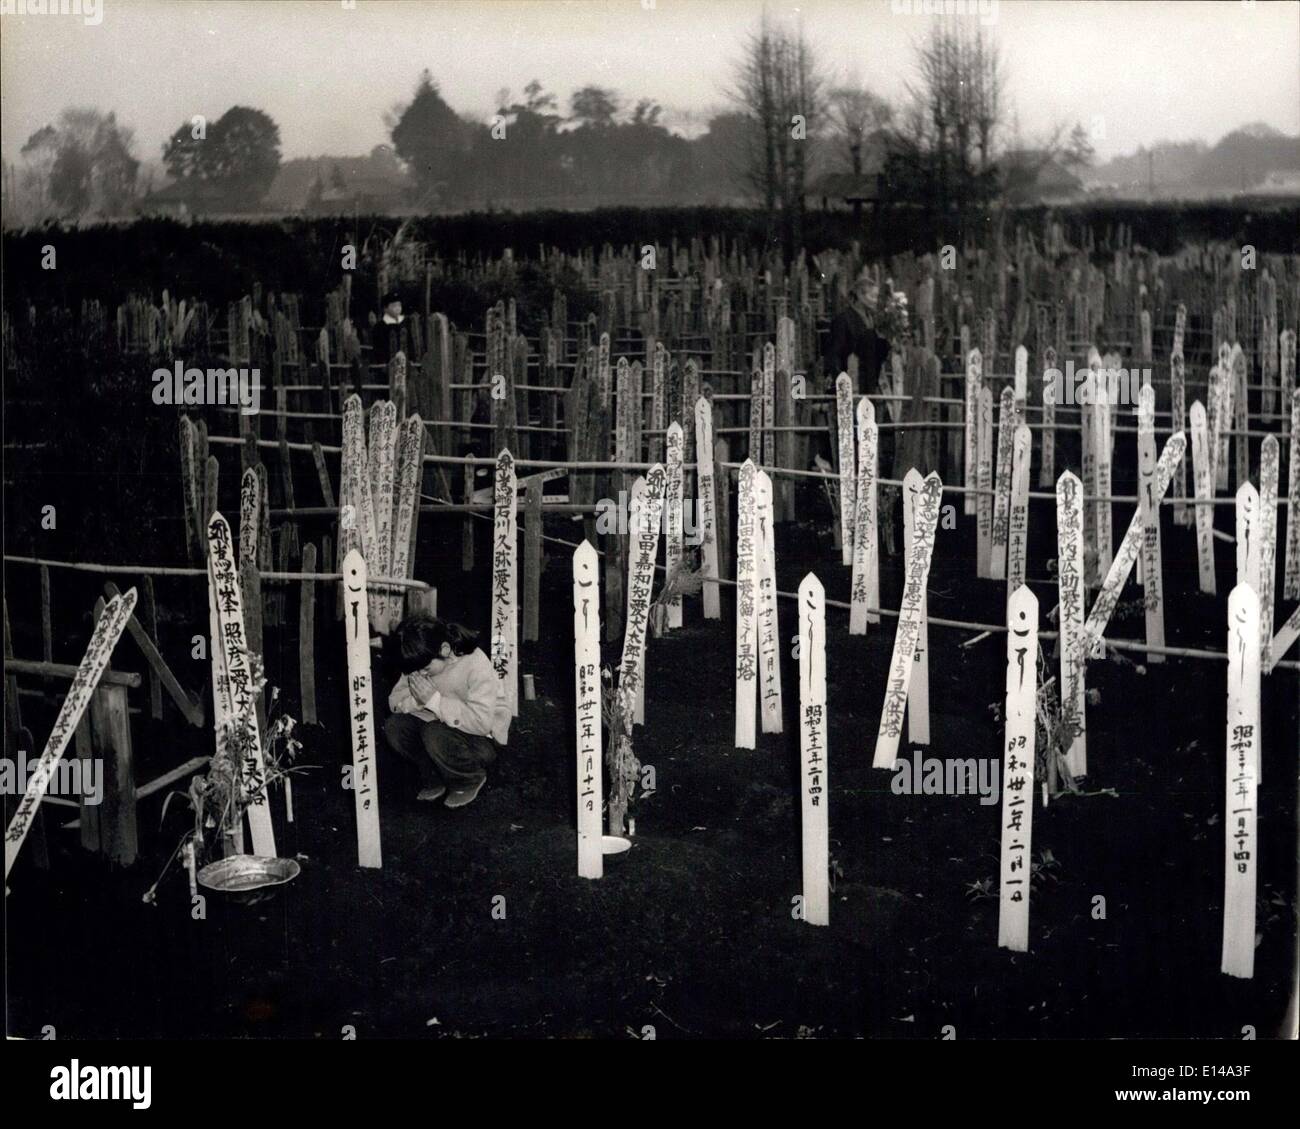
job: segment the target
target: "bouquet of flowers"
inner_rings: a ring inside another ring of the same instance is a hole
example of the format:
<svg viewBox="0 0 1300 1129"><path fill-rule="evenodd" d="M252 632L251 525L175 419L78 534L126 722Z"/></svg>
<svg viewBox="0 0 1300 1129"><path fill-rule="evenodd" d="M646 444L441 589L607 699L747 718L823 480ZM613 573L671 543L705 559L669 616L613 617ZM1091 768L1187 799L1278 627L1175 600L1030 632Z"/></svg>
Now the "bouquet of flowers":
<svg viewBox="0 0 1300 1129"><path fill-rule="evenodd" d="M884 285L880 287L874 318L876 332L890 342L891 346L902 347L910 340L909 310L906 294L893 288L892 280L886 279Z"/></svg>

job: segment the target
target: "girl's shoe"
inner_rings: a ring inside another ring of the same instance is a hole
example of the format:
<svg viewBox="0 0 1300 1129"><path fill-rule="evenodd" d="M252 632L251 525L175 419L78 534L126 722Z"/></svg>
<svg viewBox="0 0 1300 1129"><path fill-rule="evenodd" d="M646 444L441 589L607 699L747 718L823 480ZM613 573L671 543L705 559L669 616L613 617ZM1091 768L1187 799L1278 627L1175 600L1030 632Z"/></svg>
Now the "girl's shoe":
<svg viewBox="0 0 1300 1129"><path fill-rule="evenodd" d="M446 808L458 808L470 804L477 796L486 781L486 774L477 781L469 785L454 789L448 796L445 804Z"/></svg>
<svg viewBox="0 0 1300 1129"><path fill-rule="evenodd" d="M417 795L417 800L421 801L430 802L436 801L441 798L446 794L447 790L444 785L437 785L437 786L420 790Z"/></svg>

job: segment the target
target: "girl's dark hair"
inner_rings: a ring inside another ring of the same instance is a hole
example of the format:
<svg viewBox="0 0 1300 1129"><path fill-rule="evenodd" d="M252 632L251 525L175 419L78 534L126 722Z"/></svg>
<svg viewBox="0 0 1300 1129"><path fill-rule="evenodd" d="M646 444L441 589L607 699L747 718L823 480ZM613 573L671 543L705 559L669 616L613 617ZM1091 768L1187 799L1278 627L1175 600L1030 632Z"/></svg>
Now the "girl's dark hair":
<svg viewBox="0 0 1300 1129"><path fill-rule="evenodd" d="M426 613L418 613L403 619L385 644L390 659L404 675L423 669L432 660L439 657L443 642L448 642L454 655L470 654L477 642L478 634L460 624L442 621Z"/></svg>

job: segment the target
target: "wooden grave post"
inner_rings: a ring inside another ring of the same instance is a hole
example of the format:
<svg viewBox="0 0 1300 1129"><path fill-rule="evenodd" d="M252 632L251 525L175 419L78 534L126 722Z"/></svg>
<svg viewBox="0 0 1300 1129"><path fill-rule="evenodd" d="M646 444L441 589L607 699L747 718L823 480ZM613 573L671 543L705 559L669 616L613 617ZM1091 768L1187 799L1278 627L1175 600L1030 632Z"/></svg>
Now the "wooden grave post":
<svg viewBox="0 0 1300 1129"><path fill-rule="evenodd" d="M1239 583L1229 595L1227 645L1228 660L1224 821L1224 898L1221 972L1229 976L1253 978L1256 937L1256 884L1258 843L1256 831L1256 805L1260 751L1260 665L1259 612L1257 595L1249 585Z"/></svg>
<svg viewBox="0 0 1300 1129"><path fill-rule="evenodd" d="M903 718L906 711L913 668L924 616L925 596L942 498L942 480L933 471L925 480L915 499L916 511L911 549L906 555L905 580L872 766L892 771L902 733Z"/></svg>
<svg viewBox="0 0 1300 1129"><path fill-rule="evenodd" d="M776 587L773 484L765 471L757 471L754 486L756 574L756 615L758 627L759 693L762 732L779 733L783 731L783 716L780 658L780 637Z"/></svg>
<svg viewBox="0 0 1300 1129"><path fill-rule="evenodd" d="M1086 725L1086 672L1087 656L1084 637L1085 569L1083 514L1083 487L1080 479L1067 469L1058 479L1056 489L1060 653L1060 698L1063 723L1071 735L1066 760L1068 770L1075 779L1087 774Z"/></svg>
<svg viewBox="0 0 1300 1129"><path fill-rule="evenodd" d="M367 590L367 565L361 554L354 548L349 551L343 562L343 586L345 593L345 632L347 653L349 710L352 762L352 784L357 822L358 866L368 868L382 868L375 744L372 674L369 641L369 613L370 595Z"/></svg>
<svg viewBox="0 0 1300 1129"><path fill-rule="evenodd" d="M800 584L798 593L799 617L800 755L801 766L800 781L803 920L810 925L829 925L828 753L825 636L825 600L823 586L814 574L808 573Z"/></svg>
<svg viewBox="0 0 1300 1129"><path fill-rule="evenodd" d="M601 673L600 666L600 608L597 552L585 539L574 551L572 559L574 612L577 818L578 875L583 878L596 879L603 876L603 834L602 819L603 797Z"/></svg>
<svg viewBox="0 0 1300 1129"><path fill-rule="evenodd" d="M492 663L513 716L518 716L518 633L516 535L517 515L517 498L514 460L509 451L504 449L499 452L495 472L492 568L491 633L491 652Z"/></svg>
<svg viewBox="0 0 1300 1129"><path fill-rule="evenodd" d="M1005 693L1005 732L1002 779L1001 836L998 931L998 946L1019 952L1028 952L1029 901L1031 890L1037 675L1039 602L1027 586L1020 586L1008 601L1007 628L1007 663Z"/></svg>
<svg viewBox="0 0 1300 1129"><path fill-rule="evenodd" d="M1216 590L1213 537L1214 509L1210 503L1214 495L1213 468L1211 464L1213 445L1212 437L1208 432L1205 407L1198 400L1193 402L1189 412L1192 438L1195 500L1199 503L1193 507L1196 530L1199 588L1202 593L1214 595Z"/></svg>
<svg viewBox="0 0 1300 1129"><path fill-rule="evenodd" d="M714 450L712 434L712 409L709 400L700 395L694 405L697 461L698 522L701 540L704 575L702 590L703 615L705 619L720 619L719 556L717 509L715 485Z"/></svg>
<svg viewBox="0 0 1300 1129"><path fill-rule="evenodd" d="M755 483L756 469L752 458L747 458L740 468L737 513L736 558L736 709L734 743L737 748L756 748L755 724L757 704L757 598L759 537L755 509Z"/></svg>

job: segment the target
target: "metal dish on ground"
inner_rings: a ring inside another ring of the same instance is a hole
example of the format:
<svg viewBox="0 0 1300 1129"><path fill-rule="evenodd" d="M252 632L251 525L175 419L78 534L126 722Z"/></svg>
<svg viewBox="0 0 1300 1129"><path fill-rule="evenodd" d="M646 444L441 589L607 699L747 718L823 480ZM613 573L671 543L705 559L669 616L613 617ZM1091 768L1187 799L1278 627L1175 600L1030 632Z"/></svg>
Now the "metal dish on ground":
<svg viewBox="0 0 1300 1129"><path fill-rule="evenodd" d="M620 854L630 849L631 840L625 837L609 835L602 835L602 854L608 855Z"/></svg>
<svg viewBox="0 0 1300 1129"><path fill-rule="evenodd" d="M222 893L241 894L289 882L299 874L301 868L295 859L238 854L207 864L199 870L196 877L199 884L205 887Z"/></svg>

